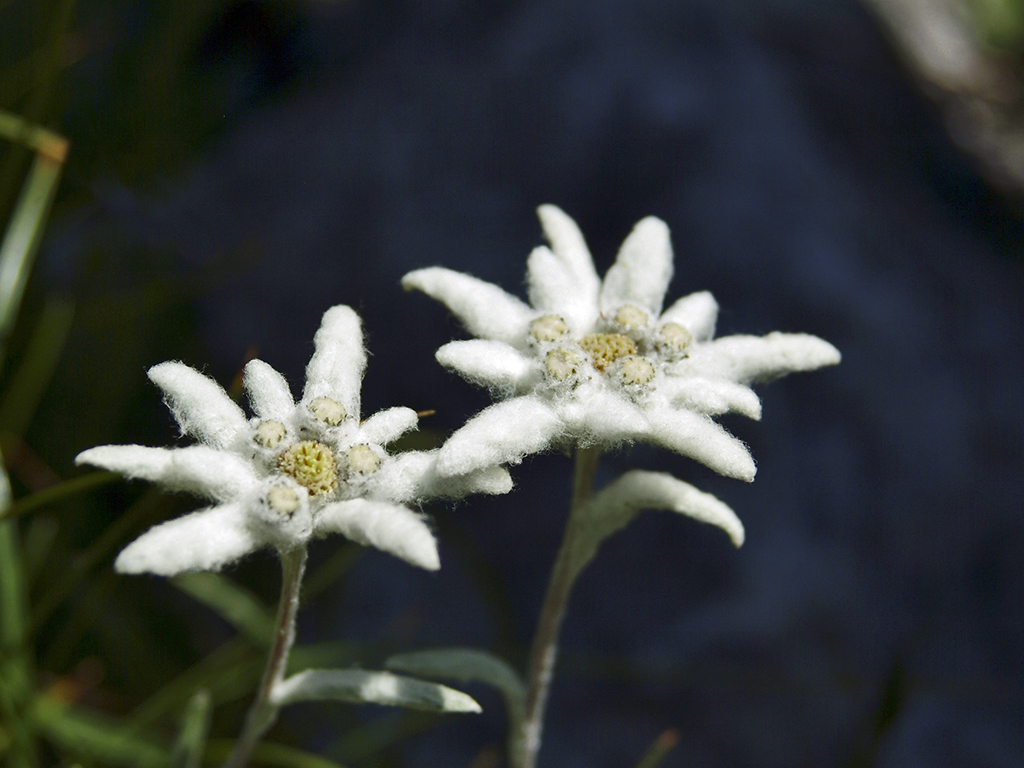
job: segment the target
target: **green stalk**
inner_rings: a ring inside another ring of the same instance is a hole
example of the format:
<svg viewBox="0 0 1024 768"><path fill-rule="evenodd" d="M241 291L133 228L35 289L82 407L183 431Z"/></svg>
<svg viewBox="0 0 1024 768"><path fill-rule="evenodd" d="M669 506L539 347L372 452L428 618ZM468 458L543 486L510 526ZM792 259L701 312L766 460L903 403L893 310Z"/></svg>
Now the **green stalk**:
<svg viewBox="0 0 1024 768"><path fill-rule="evenodd" d="M586 514L587 505L593 494L593 486L600 449L592 447L576 451L573 493L569 517L547 590L530 653L527 678L526 713L521 733L511 750L516 762L515 768L534 768L541 741L543 718L557 653L557 641L571 591L579 571L574 562L573 552L577 536L587 523Z"/></svg>
<svg viewBox="0 0 1024 768"><path fill-rule="evenodd" d="M298 609L301 584L307 560L307 549L303 546L280 553L282 565L282 586L272 647L269 654L265 671L255 698L248 712L243 730L235 744L223 768L245 768L254 748L276 719L279 708L271 699L272 690L283 680L290 651L295 639L296 614Z"/></svg>

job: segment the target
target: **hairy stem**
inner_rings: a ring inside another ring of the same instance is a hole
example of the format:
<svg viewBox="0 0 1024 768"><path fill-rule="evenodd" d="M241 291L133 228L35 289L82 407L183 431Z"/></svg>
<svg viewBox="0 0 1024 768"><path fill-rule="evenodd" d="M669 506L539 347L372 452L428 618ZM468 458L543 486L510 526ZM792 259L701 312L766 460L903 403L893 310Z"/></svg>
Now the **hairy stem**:
<svg viewBox="0 0 1024 768"><path fill-rule="evenodd" d="M279 707L271 701L272 690L283 680L290 650L295 638L295 628L301 583L307 559L307 551L305 545L280 553L282 568L282 585L274 636L266 667L255 698L248 712L243 730L223 768L245 768L254 748L276 719Z"/></svg>
<svg viewBox="0 0 1024 768"><path fill-rule="evenodd" d="M586 506L593 494L593 485L600 448L592 447L576 451L573 493L569 518L548 586L530 653L527 677L526 713L519 744L514 745L513 752L517 758L516 768L534 768L541 740L543 716L556 658L558 636L570 594L578 572L573 563L572 553L578 533L586 523Z"/></svg>

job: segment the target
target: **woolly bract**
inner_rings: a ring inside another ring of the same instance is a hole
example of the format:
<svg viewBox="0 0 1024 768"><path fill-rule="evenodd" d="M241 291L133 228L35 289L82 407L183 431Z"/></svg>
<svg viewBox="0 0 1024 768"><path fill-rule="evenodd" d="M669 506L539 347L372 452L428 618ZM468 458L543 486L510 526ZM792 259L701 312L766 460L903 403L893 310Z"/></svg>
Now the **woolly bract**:
<svg viewBox="0 0 1024 768"><path fill-rule="evenodd" d="M779 333L713 339L718 307L710 292L699 292L683 297L662 312L664 298L674 267L667 224L653 216L641 220L627 237L603 281L598 277L589 251L575 222L557 207L546 205L537 210L550 246L539 246L529 256L527 270L529 304L489 283L439 266L413 271L401 281L406 290L419 290L444 303L477 339L451 342L438 349L437 360L472 382L489 387L499 399L453 434L441 449L437 466L440 473L455 476L498 463L518 463L526 455L554 447L610 446L634 440L654 443L693 458L721 474L751 481L756 468L746 446L711 418L731 410L759 420L761 403L749 384L840 362L840 354L832 345L812 335Z"/></svg>
<svg viewBox="0 0 1024 768"><path fill-rule="evenodd" d="M216 382L180 362L165 362L150 369L149 376L162 390L182 433L198 440L200 444L179 448L157 448L134 445L99 446L80 453L76 461L207 498L214 505L150 529L121 552L114 565L120 572L171 575L187 571L216 570L258 549L272 546L284 551L303 545L311 538L338 532L361 544L373 546L430 571L440 567L436 542L423 517L402 505L431 497L459 497L472 492L505 493L512 487L507 471L498 467L480 467L458 476L436 472L437 451L388 454L384 447L418 424L414 410L394 407L360 421L360 388L366 362L360 318L349 306L335 306L326 312L316 335L302 398L296 403L283 376L266 363L254 359L244 368L243 385L255 415L250 419Z"/></svg>

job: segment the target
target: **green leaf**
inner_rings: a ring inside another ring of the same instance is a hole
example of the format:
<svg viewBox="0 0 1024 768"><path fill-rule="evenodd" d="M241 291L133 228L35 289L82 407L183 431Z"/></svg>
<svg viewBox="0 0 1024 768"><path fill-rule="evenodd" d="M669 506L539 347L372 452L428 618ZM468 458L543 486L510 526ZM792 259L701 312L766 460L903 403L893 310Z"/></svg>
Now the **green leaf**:
<svg viewBox="0 0 1024 768"><path fill-rule="evenodd" d="M128 733L117 721L111 720L99 714L75 707L48 697L41 697L36 700L33 715L40 729L50 741L67 751L74 757L110 766L125 766L129 768L168 768L169 757L166 751L147 739Z"/></svg>
<svg viewBox="0 0 1024 768"><path fill-rule="evenodd" d="M171 753L170 764L171 768L200 768L205 748L211 716L212 700L208 691L200 690L194 694L186 709L178 739Z"/></svg>
<svg viewBox="0 0 1024 768"><path fill-rule="evenodd" d="M251 764L257 763L262 766L273 766L277 768L346 768L340 764L317 755L295 748L273 743L261 742L253 750ZM223 739L211 739L208 744L207 757L217 762L222 762L227 759L234 745L233 740Z"/></svg>
<svg viewBox="0 0 1024 768"><path fill-rule="evenodd" d="M171 579L171 584L209 607L259 647L269 646L274 629L274 619L264 604L252 593L236 584L226 577L217 573L200 572L182 574Z"/></svg>
<svg viewBox="0 0 1024 768"><path fill-rule="evenodd" d="M604 539L626 526L642 509L667 509L719 527L727 533L736 547L742 546L744 538L744 530L741 522L730 508L711 494L705 493L666 473L630 470L604 488L590 500L586 513L589 524L583 526L575 540L571 556L571 565L575 577L594 556Z"/></svg>
<svg viewBox="0 0 1024 768"><path fill-rule="evenodd" d="M465 648L440 648L394 655L384 663L387 668L430 678L454 679L463 682L481 682L491 685L500 691L505 700L508 724L510 759L511 764L518 765L521 746L520 736L525 716L526 687L519 674L506 662L488 651Z"/></svg>
<svg viewBox="0 0 1024 768"><path fill-rule="evenodd" d="M440 648L394 655L385 662L386 668L429 678L453 679L462 682L484 682L498 689L503 695L510 709L522 712L526 691L525 684L514 668L502 659L487 651L467 648Z"/></svg>
<svg viewBox="0 0 1024 768"><path fill-rule="evenodd" d="M444 686L386 672L375 672L353 669L349 670L306 670L279 683L272 692L270 701L279 706L310 700L334 700L352 703L371 703L439 712L481 712L479 704L466 694Z"/></svg>

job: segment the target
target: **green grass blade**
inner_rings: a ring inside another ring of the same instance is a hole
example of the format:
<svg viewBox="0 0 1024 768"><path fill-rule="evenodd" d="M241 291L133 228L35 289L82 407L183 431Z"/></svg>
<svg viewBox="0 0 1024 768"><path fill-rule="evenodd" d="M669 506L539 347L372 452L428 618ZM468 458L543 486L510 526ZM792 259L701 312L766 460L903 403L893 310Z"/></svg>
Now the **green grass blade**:
<svg viewBox="0 0 1024 768"><path fill-rule="evenodd" d="M311 753L294 748L272 743L262 742L254 748L251 763L257 763L265 768L345 768L344 766ZM209 742L207 753L208 758L217 762L222 762L229 756L233 743L230 739L216 739Z"/></svg>
<svg viewBox="0 0 1024 768"><path fill-rule="evenodd" d="M97 471L63 482L14 501L4 512L0 512L0 520L15 518L43 507L57 504L94 489L122 479L119 475L104 471Z"/></svg>
<svg viewBox="0 0 1024 768"><path fill-rule="evenodd" d="M204 572L182 574L172 579L171 584L213 610L258 647L269 647L274 629L274 617L264 604L253 594L221 574Z"/></svg>
<svg viewBox="0 0 1024 768"><path fill-rule="evenodd" d="M82 758L88 763L135 768L168 768L169 756L166 751L151 741L126 732L119 722L47 697L39 697L34 708L34 718L40 729L50 741L76 758Z"/></svg>
<svg viewBox="0 0 1024 768"><path fill-rule="evenodd" d="M678 731L672 728L669 728L661 733L655 740L634 768L656 768L673 748L677 745L680 735Z"/></svg>
<svg viewBox="0 0 1024 768"><path fill-rule="evenodd" d="M208 691L200 690L195 693L187 706L179 736L171 754L170 764L171 768L200 768L205 748L211 718L212 700Z"/></svg>

